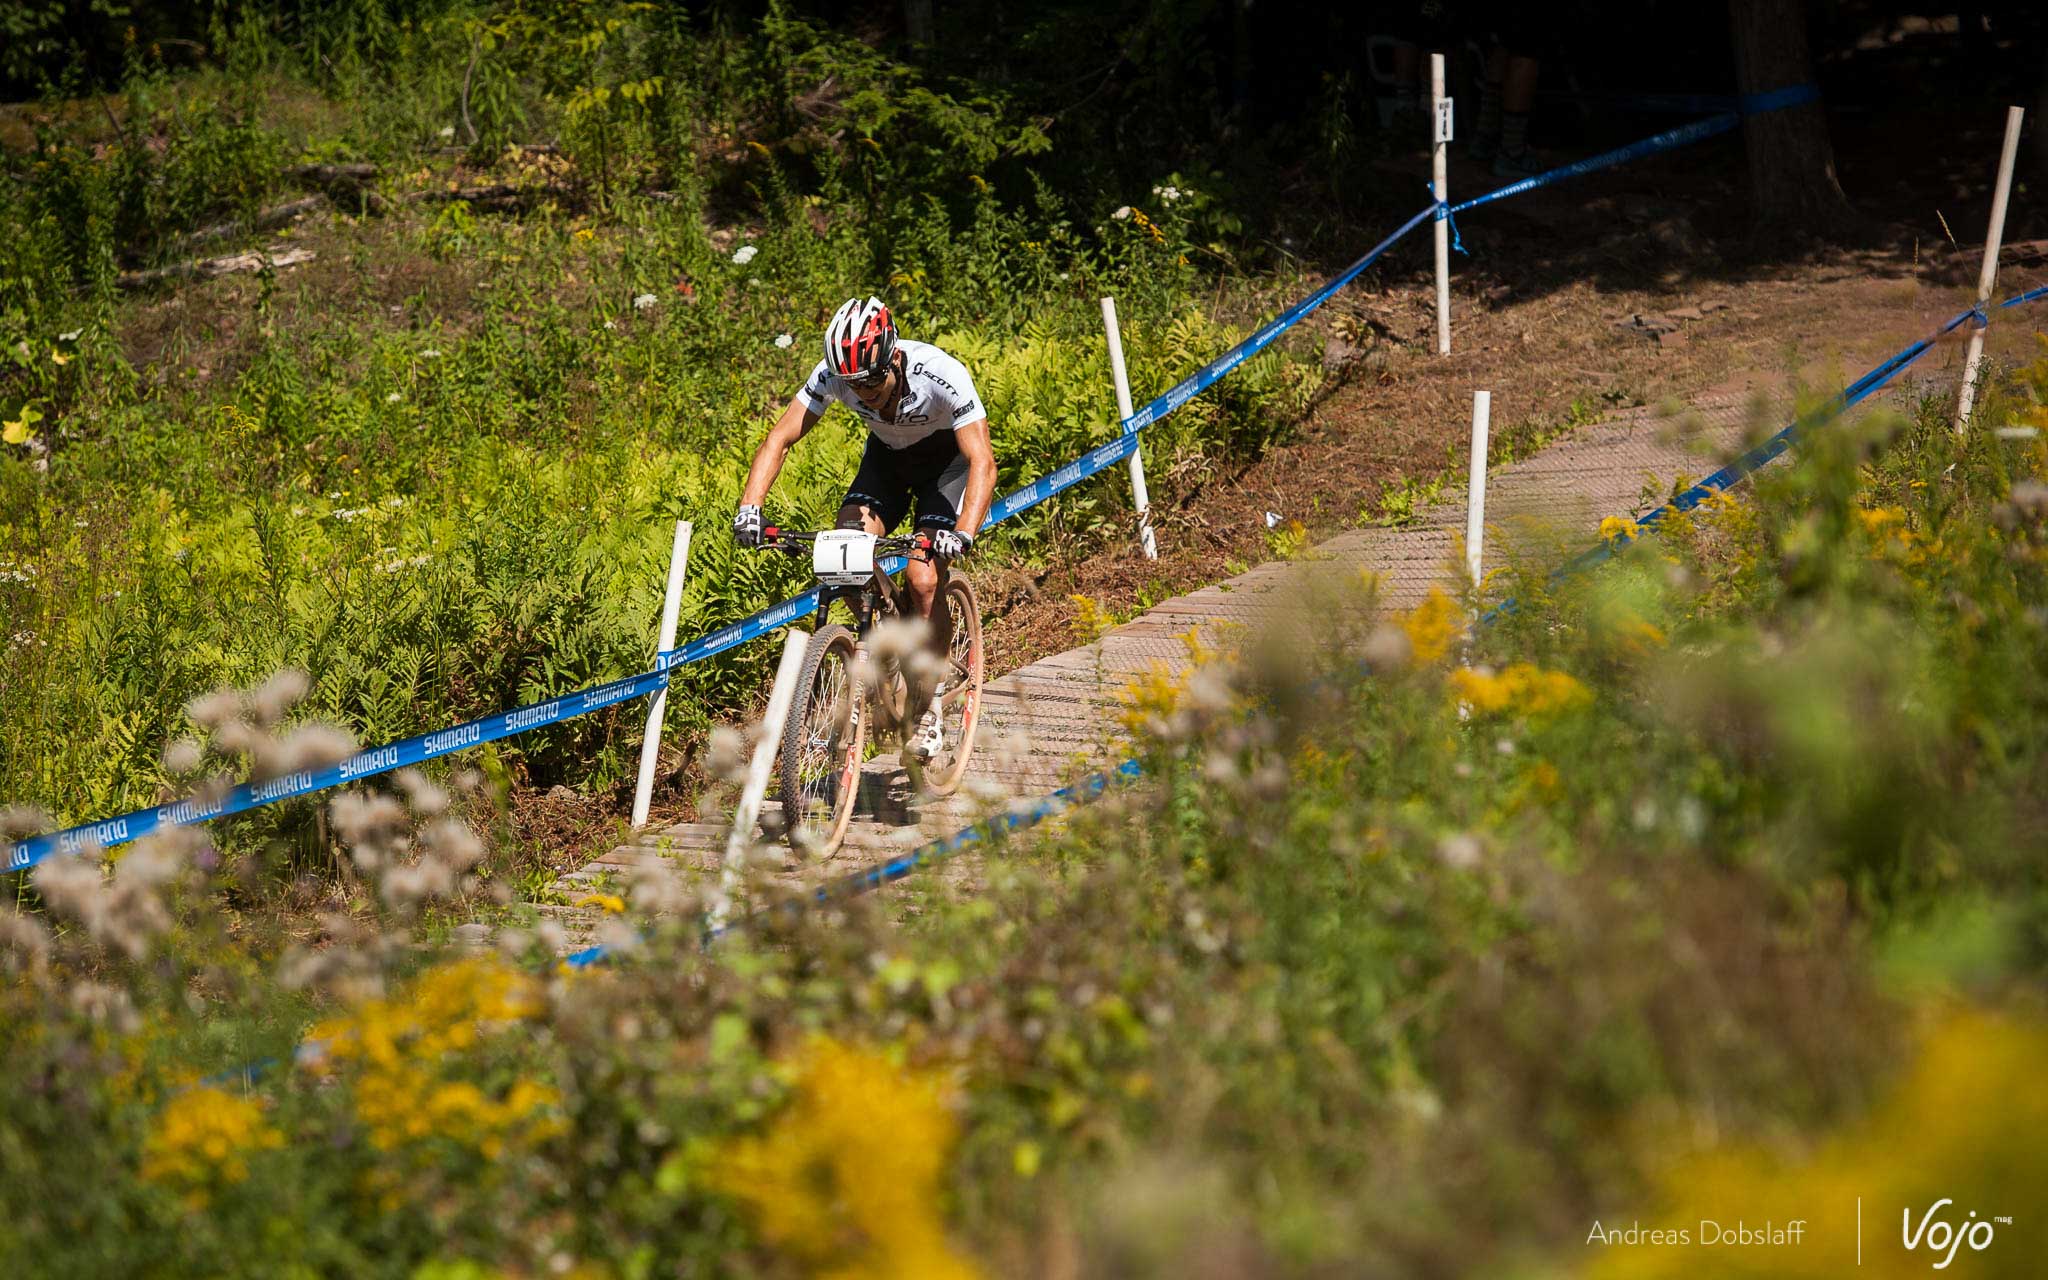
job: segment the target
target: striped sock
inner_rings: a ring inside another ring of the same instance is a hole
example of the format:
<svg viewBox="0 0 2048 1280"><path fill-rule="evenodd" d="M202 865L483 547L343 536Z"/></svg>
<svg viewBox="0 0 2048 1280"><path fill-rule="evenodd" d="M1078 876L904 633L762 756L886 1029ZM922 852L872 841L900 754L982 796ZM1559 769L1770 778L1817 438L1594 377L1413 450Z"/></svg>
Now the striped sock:
<svg viewBox="0 0 2048 1280"><path fill-rule="evenodd" d="M1503 114L1500 135L1500 148L1503 155L1518 156L1527 151L1528 143L1529 112L1509 112Z"/></svg>

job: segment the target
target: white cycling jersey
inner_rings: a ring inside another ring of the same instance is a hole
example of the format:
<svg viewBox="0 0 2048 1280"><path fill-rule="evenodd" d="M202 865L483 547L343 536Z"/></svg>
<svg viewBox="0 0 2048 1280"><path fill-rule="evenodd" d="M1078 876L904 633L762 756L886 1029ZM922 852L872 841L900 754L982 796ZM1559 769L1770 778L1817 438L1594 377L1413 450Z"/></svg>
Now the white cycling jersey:
<svg viewBox="0 0 2048 1280"><path fill-rule="evenodd" d="M905 449L943 430L954 430L987 416L970 375L960 362L932 344L899 339L897 349L902 355L903 386L893 422L884 420L879 410L863 404L845 380L831 373L826 363L820 360L799 394L808 410L820 415L835 401L851 409L877 438L892 449Z"/></svg>

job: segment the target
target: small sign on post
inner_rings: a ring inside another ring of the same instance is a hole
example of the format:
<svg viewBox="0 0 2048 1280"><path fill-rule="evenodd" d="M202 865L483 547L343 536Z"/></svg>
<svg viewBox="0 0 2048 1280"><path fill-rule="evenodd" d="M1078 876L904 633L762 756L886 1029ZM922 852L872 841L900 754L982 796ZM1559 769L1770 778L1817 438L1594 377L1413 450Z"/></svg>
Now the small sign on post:
<svg viewBox="0 0 2048 1280"><path fill-rule="evenodd" d="M1433 138L1433 145L1445 145L1454 141L1454 98L1444 97L1435 101L1435 126Z"/></svg>

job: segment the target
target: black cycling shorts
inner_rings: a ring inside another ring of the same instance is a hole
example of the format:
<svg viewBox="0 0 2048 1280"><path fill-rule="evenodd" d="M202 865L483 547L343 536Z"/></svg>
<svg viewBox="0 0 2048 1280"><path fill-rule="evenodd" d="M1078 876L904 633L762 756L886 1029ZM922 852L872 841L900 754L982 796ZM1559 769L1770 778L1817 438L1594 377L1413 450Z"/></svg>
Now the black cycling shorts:
<svg viewBox="0 0 2048 1280"><path fill-rule="evenodd" d="M892 449L875 436L869 434L858 470L846 495L843 507L867 506L882 522L884 533L892 532L914 507L916 528L955 529L969 466L952 430L941 430L903 449Z"/></svg>

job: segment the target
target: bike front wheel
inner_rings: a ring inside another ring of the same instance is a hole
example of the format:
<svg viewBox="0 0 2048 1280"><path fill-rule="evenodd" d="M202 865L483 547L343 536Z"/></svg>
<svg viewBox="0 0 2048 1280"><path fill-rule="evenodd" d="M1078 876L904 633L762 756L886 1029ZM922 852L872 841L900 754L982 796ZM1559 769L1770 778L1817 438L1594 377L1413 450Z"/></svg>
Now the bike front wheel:
<svg viewBox="0 0 2048 1280"><path fill-rule="evenodd" d="M943 741L942 750L923 766L920 782L926 793L943 796L956 790L970 762L978 726L984 670L984 652L978 599L965 577L949 576L940 603L949 613L950 643L939 703Z"/></svg>
<svg viewBox="0 0 2048 1280"><path fill-rule="evenodd" d="M845 835L858 794L867 725L855 637L847 627L823 625L811 637L783 732L780 754L780 783L787 838L794 849L823 857L835 851Z"/></svg>

